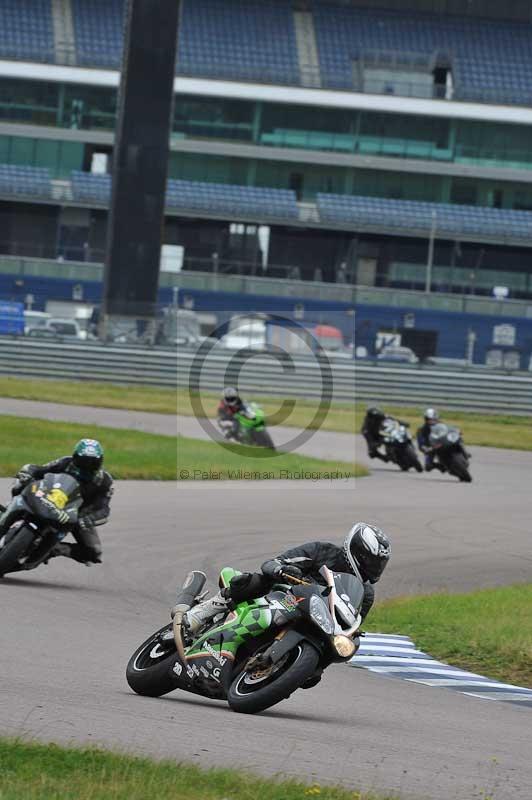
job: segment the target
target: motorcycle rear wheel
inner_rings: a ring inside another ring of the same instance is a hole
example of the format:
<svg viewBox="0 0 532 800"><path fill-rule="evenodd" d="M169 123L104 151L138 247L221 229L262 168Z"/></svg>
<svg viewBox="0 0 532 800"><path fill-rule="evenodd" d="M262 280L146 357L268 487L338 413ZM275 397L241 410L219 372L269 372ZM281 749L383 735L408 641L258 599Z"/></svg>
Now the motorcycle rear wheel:
<svg viewBox="0 0 532 800"><path fill-rule="evenodd" d="M288 697L299 688L315 673L319 659L318 653L312 645L305 641L301 641L292 649L270 675L263 678L255 677L256 673L251 673L246 670L242 670L233 681L228 692L227 699L230 707L236 712L252 714L260 712L275 705Z"/></svg>
<svg viewBox="0 0 532 800"><path fill-rule="evenodd" d="M161 696L176 689L176 682L171 676L172 667L177 658L174 637L161 640L160 635L168 631L172 631L172 625L167 625L154 633L138 647L129 660L126 669L126 679L131 689L141 695L155 697Z"/></svg>

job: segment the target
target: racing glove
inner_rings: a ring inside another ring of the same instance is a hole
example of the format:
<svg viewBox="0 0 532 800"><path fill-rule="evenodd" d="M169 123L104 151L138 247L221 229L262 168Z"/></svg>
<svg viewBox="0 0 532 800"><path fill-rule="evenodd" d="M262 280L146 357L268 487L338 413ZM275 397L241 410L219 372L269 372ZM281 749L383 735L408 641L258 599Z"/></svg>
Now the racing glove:
<svg viewBox="0 0 532 800"><path fill-rule="evenodd" d="M20 470L16 475L15 477L21 484L25 484L32 480L33 477L32 474L24 470Z"/></svg>
<svg viewBox="0 0 532 800"><path fill-rule="evenodd" d="M57 518L60 525L66 525L70 523L71 523L70 515L65 511L63 510L57 510Z"/></svg>
<svg viewBox="0 0 532 800"><path fill-rule="evenodd" d="M284 564L276 559L271 560L262 565L262 571L265 576L272 578L278 578L283 574L293 577L301 578L303 574L302 570L294 564Z"/></svg>
<svg viewBox="0 0 532 800"><path fill-rule="evenodd" d="M78 525L81 530L86 530L91 528L95 526L95 521L91 514L86 514L78 518Z"/></svg>

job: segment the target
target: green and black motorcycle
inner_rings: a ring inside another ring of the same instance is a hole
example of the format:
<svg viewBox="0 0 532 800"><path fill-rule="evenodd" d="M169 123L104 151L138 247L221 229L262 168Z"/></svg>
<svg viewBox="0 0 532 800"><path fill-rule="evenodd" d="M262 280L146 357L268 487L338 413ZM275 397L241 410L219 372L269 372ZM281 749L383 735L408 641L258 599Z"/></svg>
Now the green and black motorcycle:
<svg viewBox="0 0 532 800"><path fill-rule="evenodd" d="M187 640L182 621L185 612L199 601L206 579L204 573L197 571L190 572L177 599L177 611L172 622L149 637L130 658L125 672L129 686L138 694L157 697L179 688L209 698L226 700L235 712L258 713L286 699L298 688L311 688L319 681L323 670L332 663L349 661L359 647L360 610L364 594L363 581L351 574L335 573L323 566L320 571L326 586L284 576L265 597L238 604L233 611L220 615L206 625L191 642ZM227 587L238 571L225 567L220 574L220 587Z"/></svg>
<svg viewBox="0 0 532 800"><path fill-rule="evenodd" d="M265 412L257 403L251 402L245 404L241 410L234 414L234 418L238 423L235 435L231 434L231 438L242 444L263 447L275 450L275 446L271 437L266 428ZM225 435L228 428L232 429L232 422L227 423L227 420L220 420L219 425Z"/></svg>

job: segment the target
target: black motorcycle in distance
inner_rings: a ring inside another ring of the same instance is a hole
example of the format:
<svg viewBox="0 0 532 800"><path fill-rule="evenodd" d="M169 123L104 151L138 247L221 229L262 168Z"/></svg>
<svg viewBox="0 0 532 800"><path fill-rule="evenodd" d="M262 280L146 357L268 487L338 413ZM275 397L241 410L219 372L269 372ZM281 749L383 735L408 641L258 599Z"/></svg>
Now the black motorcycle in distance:
<svg viewBox="0 0 532 800"><path fill-rule="evenodd" d="M379 432L383 443L388 460L398 465L402 471L407 471L412 467L418 472L422 472L423 468L415 450L411 435L408 430L408 425L392 417L387 417L382 424Z"/></svg>
<svg viewBox="0 0 532 800"><path fill-rule="evenodd" d="M34 569L47 560L52 550L68 533L69 527L77 523L78 511L83 501L81 496L79 482L72 476L65 473L46 473L42 479L33 481L23 488L11 501L0 518L0 577L8 573Z"/></svg>
<svg viewBox="0 0 532 800"><path fill-rule="evenodd" d="M463 482L472 482L472 477L469 471L469 455L465 449L459 429L440 422L432 427L429 438L429 443L433 451L435 459L443 469L442 471L447 471L458 478Z"/></svg>

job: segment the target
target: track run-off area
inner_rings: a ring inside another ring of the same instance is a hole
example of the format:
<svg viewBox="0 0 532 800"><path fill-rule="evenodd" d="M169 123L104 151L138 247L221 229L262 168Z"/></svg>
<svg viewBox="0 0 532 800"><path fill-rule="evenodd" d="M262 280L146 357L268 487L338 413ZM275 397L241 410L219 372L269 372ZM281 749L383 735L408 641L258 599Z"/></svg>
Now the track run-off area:
<svg viewBox="0 0 532 800"><path fill-rule="evenodd" d="M317 688L296 692L289 700L254 718L230 712L225 704L178 692L156 700L137 696L128 689L124 673L128 657L147 635L167 622L176 588L190 568L204 569L213 588L220 568L227 563L241 569L255 569L265 558L294 544L318 538L339 542L354 520L376 521L390 536L394 555L377 589L378 598L443 591L463 591L529 581L532 565L530 530L532 453L472 447L473 485L464 485L441 473L405 474L388 465L371 463L372 476L358 480L272 481L117 482L111 522L102 530L104 564L88 568L60 558L34 572L0 579L1 635L0 660L0 733L67 743L87 743L205 765L229 765L267 775L290 776L303 780L335 783L416 800L529 800L532 775L530 752L531 710L508 703L493 702L341 665L329 668ZM60 406L27 404L18 400L0 402L0 412L134 428L175 435L176 417ZM319 433L305 445L305 454L331 458L365 460L363 447L350 435ZM176 424L180 433L194 435L195 421L182 418ZM8 497L10 480L0 480L1 498Z"/></svg>

